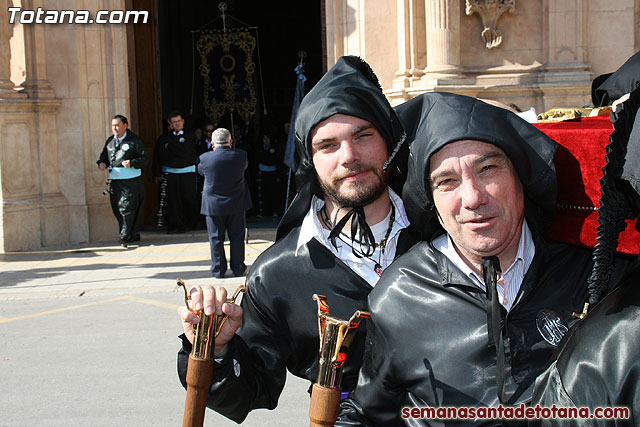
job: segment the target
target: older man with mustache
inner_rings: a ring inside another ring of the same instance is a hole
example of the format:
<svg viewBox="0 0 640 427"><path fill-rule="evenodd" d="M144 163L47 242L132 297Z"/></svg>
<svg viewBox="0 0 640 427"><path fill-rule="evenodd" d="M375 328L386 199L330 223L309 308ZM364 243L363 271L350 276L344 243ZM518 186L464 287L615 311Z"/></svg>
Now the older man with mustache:
<svg viewBox="0 0 640 427"><path fill-rule="evenodd" d="M421 230L424 239L391 265L369 296L371 314L364 360L357 387L344 404L337 425L395 426L404 425L502 425L511 421L492 416L488 409L509 408L530 402L535 379L552 361L553 352L582 309L587 297L587 279L592 271L591 251L547 240L542 234L553 218L556 207L556 176L553 160L557 144L513 113L473 98L445 93L426 93L397 108L412 144L403 198L411 223ZM613 267L609 286L618 282L630 261L618 259Z"/></svg>

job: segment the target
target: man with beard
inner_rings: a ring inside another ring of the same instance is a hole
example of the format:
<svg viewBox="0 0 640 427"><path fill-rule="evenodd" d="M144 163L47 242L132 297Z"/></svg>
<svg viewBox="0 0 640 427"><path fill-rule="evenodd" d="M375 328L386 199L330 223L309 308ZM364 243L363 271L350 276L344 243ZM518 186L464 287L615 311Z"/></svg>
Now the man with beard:
<svg viewBox="0 0 640 427"><path fill-rule="evenodd" d="M415 240L406 229L408 224L401 199L388 185L401 186L400 154L385 168L390 153L405 134L368 64L356 57L342 57L306 96L301 104L295 126L297 148L301 161L296 177L299 191L279 226L275 243L256 260L247 276L247 292L240 306L224 303L227 294L224 288L205 287L192 289L192 309L229 316L215 342L214 354L217 358L207 406L240 423L253 408L275 408L285 382L286 370L313 383L317 376L319 339L318 332L317 305L311 297L315 293L326 296L333 315L347 320L358 309L367 309L366 298L382 272L397 255L407 250ZM342 390L351 390L355 385L364 347L365 328L361 326L356 334L343 371ZM184 307L179 311L185 333L182 337L183 347L178 356L178 372L184 386L193 325L198 318Z"/></svg>
<svg viewBox="0 0 640 427"><path fill-rule="evenodd" d="M587 297L587 282L592 266L590 250L545 240L542 233L552 221L556 206L556 176L553 160L557 144L513 113L469 97L443 93L427 93L409 101L397 108L412 145L403 197L410 222L422 232L423 240L391 265L369 296L371 314L364 359L357 388L343 404L337 425L395 426L400 425L448 425L451 412L431 414L420 409L464 408L457 425L500 425L503 420L482 418L487 408L515 406L530 400L535 378L548 366L560 339L581 312ZM618 282L628 264L620 259L613 266L607 287Z"/></svg>

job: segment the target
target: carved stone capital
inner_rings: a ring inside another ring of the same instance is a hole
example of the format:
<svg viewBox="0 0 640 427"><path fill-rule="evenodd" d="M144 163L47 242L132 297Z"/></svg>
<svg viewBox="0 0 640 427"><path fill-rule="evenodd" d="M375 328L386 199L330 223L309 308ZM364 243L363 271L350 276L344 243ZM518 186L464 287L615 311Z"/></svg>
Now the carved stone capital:
<svg viewBox="0 0 640 427"><path fill-rule="evenodd" d="M483 26L483 30L481 34L482 38L485 43L486 48L491 49L500 45L502 41L502 33L497 28L497 24L498 20L503 13L507 11L513 13L515 10L515 0L466 0L466 15L471 15L477 12L481 18Z"/></svg>

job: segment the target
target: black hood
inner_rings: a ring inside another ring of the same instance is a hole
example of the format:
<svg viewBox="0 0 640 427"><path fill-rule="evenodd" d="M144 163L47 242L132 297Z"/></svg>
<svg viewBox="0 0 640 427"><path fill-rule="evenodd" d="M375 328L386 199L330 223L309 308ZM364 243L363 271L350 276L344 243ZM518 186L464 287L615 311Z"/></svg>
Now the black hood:
<svg viewBox="0 0 640 427"><path fill-rule="evenodd" d="M278 228L277 240L301 222L309 208L312 194L323 197L317 178L311 155L311 133L317 124L336 114L343 114L357 117L369 121L378 131L386 141L389 155L397 147L400 152L393 156L393 160L390 164L392 174L390 186L397 192L401 191L406 169L406 158L409 152L404 144L399 144L404 137L404 131L398 118L383 93L377 78L368 64L358 56L343 56L337 62L320 80L304 98L300 105L295 123L296 149L301 163L296 172L296 182L298 193L285 214Z"/></svg>
<svg viewBox="0 0 640 427"><path fill-rule="evenodd" d="M549 137L510 111L490 105L478 99L455 94L431 92L419 96L397 107L396 110L407 132L407 140L411 147L408 163L408 173L403 192L403 199L409 220L427 239L439 234L441 230L433 204L428 178L430 167L430 156L448 143L469 139L490 143L502 149L512 162L522 184L525 196L525 213L529 226L543 232L551 223L555 215L557 194L556 172L553 161L557 146Z"/></svg>
<svg viewBox="0 0 640 427"><path fill-rule="evenodd" d="M594 106L598 107L611 105L615 100L632 91L640 84L640 51L631 56L616 72L599 76L594 79L592 86L592 99Z"/></svg>

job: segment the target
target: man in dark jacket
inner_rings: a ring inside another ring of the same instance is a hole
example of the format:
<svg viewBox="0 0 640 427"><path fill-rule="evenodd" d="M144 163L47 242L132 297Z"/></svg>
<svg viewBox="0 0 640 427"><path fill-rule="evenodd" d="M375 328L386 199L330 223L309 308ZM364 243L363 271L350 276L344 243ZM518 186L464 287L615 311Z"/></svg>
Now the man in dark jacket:
<svg viewBox="0 0 640 427"><path fill-rule="evenodd" d="M468 97L442 93L427 93L399 106L397 111L412 141L408 174L403 195L410 222L421 229L424 239L391 265L369 297L371 314L364 360L357 388L343 404L338 425L445 425L452 412L429 413L420 409L472 408L473 412L460 413L461 425L501 424L486 409L529 402L535 378L550 364L554 350L587 299L587 280L592 267L590 250L547 241L542 234L553 218L556 205L556 177L553 160L557 144L511 112ZM626 264L622 261L614 265L610 283L618 283Z"/></svg>
<svg viewBox="0 0 640 427"><path fill-rule="evenodd" d="M143 202L145 197L144 184L142 178L142 169L148 162L148 155L144 145L137 135L128 129L128 121L126 117L121 115L115 115L112 120L112 131L113 135L108 138L97 162L101 170L109 169L110 187L110 201L113 213L118 223L119 229L119 243L126 247L128 243L140 241L139 229Z"/></svg>
<svg viewBox="0 0 640 427"><path fill-rule="evenodd" d="M348 320L356 310L367 308L366 298L382 272L398 254L403 253L415 241L406 228L408 224L401 199L387 184L401 186L403 176L393 164L385 169L384 164L392 150L404 136L404 132L368 64L356 57L342 57L308 94L301 104L295 126L297 147L302 162L296 174L299 192L279 224L276 243L264 252L251 267L247 280L247 293L243 297L241 307L222 303L227 296L224 288L203 287L192 294L192 306L206 312L227 313L229 317L215 343L214 354L217 358L207 406L240 423L253 408L275 408L288 371L313 383L317 376L319 343L317 305L312 298L313 293L325 295L333 315ZM365 332L361 325L354 338L343 372L342 390L347 392L354 387L361 362ZM180 310L184 330L183 347L178 356L178 372L184 385L192 336L191 327L198 318L184 308Z"/></svg>
<svg viewBox="0 0 640 427"><path fill-rule="evenodd" d="M182 233L195 228L198 220L198 198L196 176L197 150L196 141L194 133L184 129L184 119L180 112L175 111L169 114L169 123L171 127L171 131L161 135L156 143L152 168L155 180L157 184L162 179L166 179L166 207L167 229L168 233Z"/></svg>
<svg viewBox="0 0 640 427"><path fill-rule="evenodd" d="M239 276L243 275L246 269L244 261L245 211L251 208L251 201L246 189L244 174L248 164L246 151L231 149L232 142L230 133L227 129L219 128L210 135L214 150L201 155L197 173L204 176L201 214L205 215L210 244L212 265L211 270L214 277L223 278L227 269L227 262L224 250L225 233L229 234L230 248L230 265L234 275Z"/></svg>

